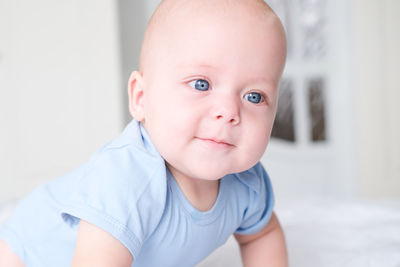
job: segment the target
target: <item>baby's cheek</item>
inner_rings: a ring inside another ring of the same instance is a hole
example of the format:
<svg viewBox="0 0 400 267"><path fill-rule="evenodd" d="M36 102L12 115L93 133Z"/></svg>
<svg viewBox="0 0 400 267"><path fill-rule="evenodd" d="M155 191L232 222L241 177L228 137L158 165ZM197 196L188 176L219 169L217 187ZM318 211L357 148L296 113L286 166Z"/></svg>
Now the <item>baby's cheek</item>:
<svg viewBox="0 0 400 267"><path fill-rule="evenodd" d="M269 141L269 129L264 129L259 131L253 136L253 138L251 140L250 150L253 151L252 156L254 156L257 160L257 161L261 158L264 153L266 148Z"/></svg>

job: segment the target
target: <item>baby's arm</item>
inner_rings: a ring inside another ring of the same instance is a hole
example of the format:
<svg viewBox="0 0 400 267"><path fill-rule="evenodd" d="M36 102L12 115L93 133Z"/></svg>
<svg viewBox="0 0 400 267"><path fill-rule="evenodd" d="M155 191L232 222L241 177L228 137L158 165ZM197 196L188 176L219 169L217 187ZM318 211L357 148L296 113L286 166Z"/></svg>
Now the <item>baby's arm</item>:
<svg viewBox="0 0 400 267"><path fill-rule="evenodd" d="M5 241L0 240L0 267L23 267L25 266L23 262L13 253L7 243L3 242Z"/></svg>
<svg viewBox="0 0 400 267"><path fill-rule="evenodd" d="M78 234L74 257L73 258L72 267L90 266L107 267L130 267L133 261L133 257L127 248L110 234L107 232L85 221L81 220L79 224Z"/></svg>
<svg viewBox="0 0 400 267"><path fill-rule="evenodd" d="M244 267L288 267L288 261L285 241L282 229L275 214L273 213L269 223L267 224L265 228L258 233L253 235L241 235L235 234L235 237L239 243Z"/></svg>

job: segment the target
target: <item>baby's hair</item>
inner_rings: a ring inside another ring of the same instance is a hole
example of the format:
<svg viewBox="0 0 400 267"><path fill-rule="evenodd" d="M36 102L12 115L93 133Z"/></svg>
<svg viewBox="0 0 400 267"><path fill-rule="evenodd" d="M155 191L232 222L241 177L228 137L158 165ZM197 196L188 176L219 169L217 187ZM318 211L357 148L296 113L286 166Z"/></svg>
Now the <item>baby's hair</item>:
<svg viewBox="0 0 400 267"><path fill-rule="evenodd" d="M183 12L189 12L195 10L196 12L200 10L205 10L208 12L219 12L220 17L229 13L228 11L234 8L241 8L245 12L249 14L253 17L259 17L262 19L270 18L276 21L277 17L270 7L262 0L163 0L153 14L148 24L145 34L140 55L140 72L143 73L150 53L152 48L152 41L157 34L157 30L167 23L169 18L177 16Z"/></svg>

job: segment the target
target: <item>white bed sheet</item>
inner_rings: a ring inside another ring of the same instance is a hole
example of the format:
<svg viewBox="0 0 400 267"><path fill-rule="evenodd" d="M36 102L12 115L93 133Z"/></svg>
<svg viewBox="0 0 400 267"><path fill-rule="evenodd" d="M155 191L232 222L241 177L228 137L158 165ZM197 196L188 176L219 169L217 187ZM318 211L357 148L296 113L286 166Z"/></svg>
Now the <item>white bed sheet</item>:
<svg viewBox="0 0 400 267"><path fill-rule="evenodd" d="M279 200L276 207L276 211L284 229L288 247L290 267L400 267L400 200L383 200L379 201L357 200L344 200L315 198L304 200L293 199L289 200ZM225 245L217 250L197 267L241 267L239 250L232 237ZM0 205L0 226L14 210L16 201L11 201Z"/></svg>
<svg viewBox="0 0 400 267"><path fill-rule="evenodd" d="M276 211L283 227L287 243L289 256L289 266L294 267L400 267L400 200L382 200L378 201L358 200L346 200L315 198L305 199L277 200ZM237 246L234 240L230 239L227 244L217 250L198 267L241 267Z"/></svg>
<svg viewBox="0 0 400 267"><path fill-rule="evenodd" d="M400 267L400 201L388 200L375 201L359 200L310 199L301 201L283 201L277 208L286 235L292 266L355 267Z"/></svg>

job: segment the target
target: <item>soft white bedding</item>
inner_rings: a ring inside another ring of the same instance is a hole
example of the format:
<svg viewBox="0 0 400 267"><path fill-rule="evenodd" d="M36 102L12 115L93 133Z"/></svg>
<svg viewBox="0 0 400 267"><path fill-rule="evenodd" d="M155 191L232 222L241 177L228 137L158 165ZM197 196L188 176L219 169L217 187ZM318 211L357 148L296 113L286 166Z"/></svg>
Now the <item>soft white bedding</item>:
<svg viewBox="0 0 400 267"><path fill-rule="evenodd" d="M288 247L290 267L400 267L400 200L385 200L379 201L324 199L314 199L300 200L296 199L290 200L277 200L276 211L284 229ZM222 267L226 266L235 267L240 267L237 246L232 238L226 245L215 252L199 266L204 267ZM223 262L219 260L225 258Z"/></svg>
<svg viewBox="0 0 400 267"><path fill-rule="evenodd" d="M290 254L291 266L356 267L400 267L400 201L387 200L383 201L351 200L334 200L311 199L300 201L282 201L281 205L277 207L286 235Z"/></svg>
<svg viewBox="0 0 400 267"><path fill-rule="evenodd" d="M294 267L400 267L400 200L369 201L365 200L310 199L306 200L277 200L276 210L285 232L288 246L290 266ZM234 240L230 239L225 245L216 251L197 267L241 267L239 252ZM0 224L2 224L15 207L15 200L4 204L0 205Z"/></svg>

